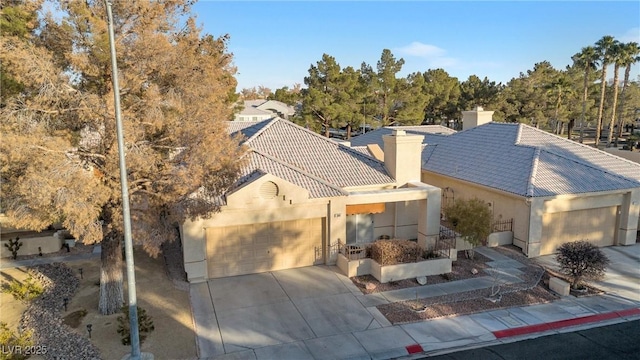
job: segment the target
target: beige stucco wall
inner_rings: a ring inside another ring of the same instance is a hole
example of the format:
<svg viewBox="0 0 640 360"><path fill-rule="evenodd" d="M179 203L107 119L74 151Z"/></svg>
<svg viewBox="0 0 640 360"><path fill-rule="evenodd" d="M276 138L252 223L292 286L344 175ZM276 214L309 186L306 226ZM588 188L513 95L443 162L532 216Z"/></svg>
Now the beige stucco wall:
<svg viewBox="0 0 640 360"><path fill-rule="evenodd" d="M535 257L541 254L544 224L543 225L544 214L551 214L589 209L595 209L617 207L617 219L613 222L593 220L598 222L589 228L590 233L599 234L609 234L613 231L615 235L614 245L630 245L635 243L638 226L638 218L640 214L640 189L630 189L606 192L590 193L533 199L531 205L532 211L530 221L530 235L527 253L528 257ZM597 243L600 239L590 239ZM611 229L612 222L615 228Z"/></svg>
<svg viewBox="0 0 640 360"><path fill-rule="evenodd" d="M453 195L455 199L470 199L474 197L492 203L493 215L493 220L505 220L513 218L513 244L521 248L525 249L527 240L529 235L529 221L530 207L525 198L490 189L477 185L459 180L453 179L434 173L422 171L422 181L429 184L443 188L447 188L453 189Z"/></svg>
<svg viewBox="0 0 640 360"><path fill-rule="evenodd" d="M6 240L0 241L0 257L11 257L12 253L5 245L11 239L15 239L15 237L19 237L19 241L22 245L17 253L18 256L23 255L32 255L39 254L39 246L43 254L45 254L59 251L63 245L63 240L53 235L53 231L46 231L42 233L24 232L15 233L16 236L8 236L13 234L7 234Z"/></svg>
<svg viewBox="0 0 640 360"><path fill-rule="evenodd" d="M223 206L220 212L213 214L208 218L185 222L181 227L185 268L189 281L194 282L205 281L208 273L207 264L205 228L222 227L304 219L324 218L325 233L324 246L326 250L325 263L334 265L337 260L336 243L346 241L346 205L386 202L386 213L375 215L374 220L374 236L393 235L395 231L404 238L418 238L418 242L423 245L435 240L438 234L440 202L441 193L439 188L416 182L409 183L405 188L389 189L388 184L376 189L366 188L359 191L352 189L348 195L317 199L310 199L306 190L270 174L266 174L227 196L227 205ZM264 183L274 183L277 187L277 196L265 199Z"/></svg>
<svg viewBox="0 0 640 360"><path fill-rule="evenodd" d="M420 204L418 201L400 201L402 202L385 203L385 212L374 215L374 239L378 239L380 236L385 235L392 238L403 239L415 239L417 235L418 227L419 210Z"/></svg>
<svg viewBox="0 0 640 360"><path fill-rule="evenodd" d="M213 214L206 219L199 218L194 221L187 220L180 228L183 241L183 252L185 267L189 281L194 282L206 280L208 272L206 261L206 247L205 228L214 227L221 227L302 219L327 218L327 226L332 233L327 237L330 242L327 246L341 238L343 242L346 236L344 206L338 198L330 199L309 199L308 191L270 174L267 174L260 178L235 191L227 197L227 205L223 206L220 212ZM269 182L276 184L278 188L277 197L266 199L260 195L262 185Z"/></svg>

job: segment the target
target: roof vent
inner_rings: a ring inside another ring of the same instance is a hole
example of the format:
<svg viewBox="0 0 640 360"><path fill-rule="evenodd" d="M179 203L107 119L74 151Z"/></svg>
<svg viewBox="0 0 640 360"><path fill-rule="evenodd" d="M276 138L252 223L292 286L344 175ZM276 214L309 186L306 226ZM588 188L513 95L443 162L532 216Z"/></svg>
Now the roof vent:
<svg viewBox="0 0 640 360"><path fill-rule="evenodd" d="M278 196L279 192L279 190L278 185L271 181L267 181L261 185L259 191L259 195L264 199L272 199Z"/></svg>

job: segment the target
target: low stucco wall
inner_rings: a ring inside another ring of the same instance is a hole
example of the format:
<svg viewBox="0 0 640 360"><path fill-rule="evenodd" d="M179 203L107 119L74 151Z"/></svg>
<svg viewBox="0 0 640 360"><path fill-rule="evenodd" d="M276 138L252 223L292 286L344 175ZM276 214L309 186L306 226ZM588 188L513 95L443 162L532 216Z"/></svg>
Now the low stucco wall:
<svg viewBox="0 0 640 360"><path fill-rule="evenodd" d="M47 235L40 236L22 237L18 233L19 240L22 244L17 253L18 256L23 255L32 255L39 254L39 246L43 254L59 251L62 247L63 241L56 236L47 234ZM0 257L4 258L13 256L12 255L11 251L4 245L9 243L9 241L0 241Z"/></svg>
<svg viewBox="0 0 640 360"><path fill-rule="evenodd" d="M353 260L349 260L343 255L339 253L337 261L337 265L342 272L348 277L360 276L365 275L371 274L371 264L372 260L368 258L362 259Z"/></svg>
<svg viewBox="0 0 640 360"><path fill-rule="evenodd" d="M513 231L505 231L503 232L495 232L490 234L487 239L487 247L494 247L513 244Z"/></svg>
<svg viewBox="0 0 640 360"><path fill-rule="evenodd" d="M386 283L390 281L394 281L418 277L421 276L437 275L451 272L452 261L448 258L441 258L439 259L434 259L413 263L392 265L382 266L375 261L371 259L371 275L373 276L382 283Z"/></svg>

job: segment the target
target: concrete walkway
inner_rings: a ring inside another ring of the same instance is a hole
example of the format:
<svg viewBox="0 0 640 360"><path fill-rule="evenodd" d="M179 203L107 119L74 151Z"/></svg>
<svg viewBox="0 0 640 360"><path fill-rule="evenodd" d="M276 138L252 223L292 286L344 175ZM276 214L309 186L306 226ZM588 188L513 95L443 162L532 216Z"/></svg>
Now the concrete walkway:
<svg viewBox="0 0 640 360"><path fill-rule="evenodd" d="M492 275L459 281L365 295L347 278L334 267L319 266L211 280L189 286L197 338L198 352L200 359L386 359L449 352L464 348L513 341L546 333L566 331L640 318L639 300L625 298L618 293L578 298L570 296L551 303L505 309L394 326L377 310L376 305L405 300L437 296L491 287L497 277L507 284L523 281L517 276L524 265L491 249L482 248L478 251L489 258ZM634 257L640 246L614 248L623 252L627 265L638 267ZM640 274L632 272L629 278L617 278L631 293L639 283Z"/></svg>
<svg viewBox="0 0 640 360"><path fill-rule="evenodd" d="M31 259L20 260L4 259L0 260L0 269L5 269L9 268L33 266L43 264L48 264L56 262L65 262L85 260L96 258L100 258L101 254L101 245L95 245L92 252L88 253L58 256L53 256L35 257Z"/></svg>

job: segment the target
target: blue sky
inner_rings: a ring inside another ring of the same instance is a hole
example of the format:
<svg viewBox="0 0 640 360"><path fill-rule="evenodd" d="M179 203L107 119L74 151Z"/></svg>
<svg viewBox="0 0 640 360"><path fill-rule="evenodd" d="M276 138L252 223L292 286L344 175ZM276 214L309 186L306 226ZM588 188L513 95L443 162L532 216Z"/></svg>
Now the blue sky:
<svg viewBox="0 0 640 360"><path fill-rule="evenodd" d="M216 36L230 34L229 50L234 54L234 62L238 69L238 90L261 85L274 89L299 83L303 85L310 66L320 60L324 52L333 56L342 67L351 66L358 68L363 61L375 67L383 49L390 49L395 56L406 60L401 75L438 68L442 68L462 81L473 75L504 83L533 67L535 63L546 60L559 69L571 63L571 56L608 34L623 42L640 41L640 1L611 2L579 1L497 1L491 2L469 1L372 1L200 1L193 7L204 32ZM631 77L637 78L639 64L635 66Z"/></svg>

